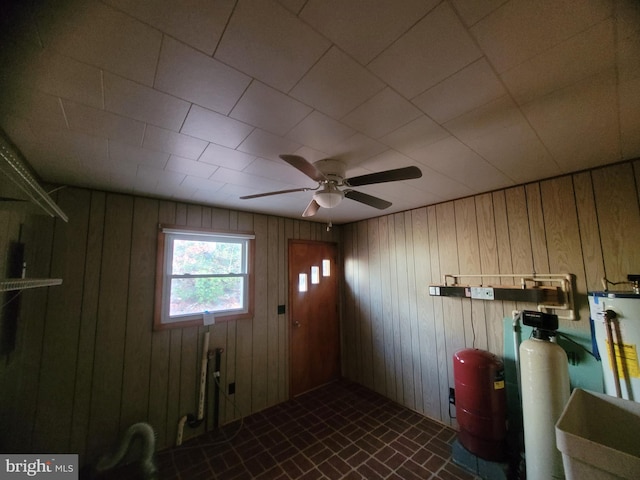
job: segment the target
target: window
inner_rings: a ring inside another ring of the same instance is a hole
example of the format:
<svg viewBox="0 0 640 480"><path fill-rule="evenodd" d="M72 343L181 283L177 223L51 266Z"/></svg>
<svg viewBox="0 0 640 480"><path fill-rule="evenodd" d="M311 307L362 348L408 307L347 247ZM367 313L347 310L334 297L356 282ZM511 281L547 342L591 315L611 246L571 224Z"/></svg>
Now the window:
<svg viewBox="0 0 640 480"><path fill-rule="evenodd" d="M158 251L156 291L156 300L154 322L154 329L203 325L205 317L208 321L213 313L214 321L223 321L252 317L253 295L253 234L217 232L195 229L184 229L177 227L161 226L158 239Z"/></svg>

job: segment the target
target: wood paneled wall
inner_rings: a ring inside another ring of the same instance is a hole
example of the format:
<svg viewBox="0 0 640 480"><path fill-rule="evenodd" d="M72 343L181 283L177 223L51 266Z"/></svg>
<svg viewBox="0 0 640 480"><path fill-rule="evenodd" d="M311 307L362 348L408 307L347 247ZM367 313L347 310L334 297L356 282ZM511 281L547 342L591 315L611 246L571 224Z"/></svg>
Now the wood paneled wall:
<svg viewBox="0 0 640 480"><path fill-rule="evenodd" d="M129 425L142 420L152 424L157 434L158 449L174 444L179 417L196 411L203 332L210 331L210 348L223 347L220 384L225 388L235 381L234 407L222 397L220 418L223 424L288 399L288 329L286 315L278 315L277 305L287 304L287 241L291 238L339 242L339 228L328 233L323 224L167 201L74 188L59 190L57 202L70 218L69 224L44 217L24 217L0 212L0 225L5 228L0 240L3 256L6 242L17 236L22 224L32 232L26 243L40 276L63 277L63 286L23 291L16 352L0 362L1 422L0 450L7 452L73 452L81 454L81 463L91 462L112 447ZM157 224L164 223L237 231L254 231L256 236L256 267L255 318L221 323L210 326L152 332L152 325ZM185 438L203 433L204 425L195 431L185 427Z"/></svg>
<svg viewBox="0 0 640 480"><path fill-rule="evenodd" d="M442 274L486 274L482 281L487 284L499 284L500 280L490 275L502 273L571 273L576 275L578 321L561 321L561 329L589 330L587 291L602 290L601 279L605 276L613 281L626 280L627 273L640 273L640 220L639 197L640 162L626 162L615 165L364 221L344 226L342 232L345 284L343 319L344 342L343 363L347 376L413 409L446 423L453 423L449 416L448 389L453 386L452 355L459 349L471 347L485 349L499 355L503 353L503 317L510 315L514 308L533 307L516 303L433 297L428 296L428 284L442 284Z"/></svg>
<svg viewBox="0 0 640 480"><path fill-rule="evenodd" d="M639 197L640 163L625 163L346 225L327 233L324 225L257 214L74 188L59 190L57 201L70 217L70 223L0 211L0 253L6 255L6 244L23 232L32 276L63 277L63 286L23 291L16 352L0 362L0 450L7 452L78 452L84 463L96 460L133 422L148 421L156 428L159 448L174 444L178 418L195 410L203 332L210 330L212 347L223 347L221 385L236 384L235 407L223 400L220 419L225 423L288 399L288 334L286 315L277 315L277 305L287 304L287 241L291 238L341 242L344 262L343 317L343 372L348 377L430 417L449 423L448 388L453 385L451 356L457 349L474 346L502 354L502 318L520 306L512 302L486 302L428 296L427 285L440 282L444 273L486 274L485 283L497 283L491 273L568 272L576 275L580 321L562 323L562 328L588 329L587 291L600 289L602 276L618 281L631 272L640 272L640 218ZM157 224L162 223L256 232L256 316L252 319L203 327L151 332ZM202 429L184 431L187 437L202 433Z"/></svg>

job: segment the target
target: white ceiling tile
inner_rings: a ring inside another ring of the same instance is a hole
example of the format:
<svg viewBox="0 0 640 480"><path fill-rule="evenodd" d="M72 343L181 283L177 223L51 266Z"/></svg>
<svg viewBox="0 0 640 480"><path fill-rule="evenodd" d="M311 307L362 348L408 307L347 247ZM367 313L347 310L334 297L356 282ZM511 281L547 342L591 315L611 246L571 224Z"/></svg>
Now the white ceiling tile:
<svg viewBox="0 0 640 480"><path fill-rule="evenodd" d="M622 156L624 158L633 158L640 157L640 76L621 83L619 89L620 121L620 129Z"/></svg>
<svg viewBox="0 0 640 480"><path fill-rule="evenodd" d="M257 189L260 185L256 185L252 187L235 185L231 183L225 183L224 186L216 193L226 196L225 201L225 205L235 205L239 208L245 209L249 207L254 208L258 205L266 203L264 200L260 203L260 199L240 200L239 197L256 193ZM261 180L257 179L257 184L261 184Z"/></svg>
<svg viewBox="0 0 640 480"><path fill-rule="evenodd" d="M157 167L155 168L163 169L169 158L169 154L125 144L117 141L109 140L109 155L111 162L147 165Z"/></svg>
<svg viewBox="0 0 640 480"><path fill-rule="evenodd" d="M254 162L244 169L244 172L250 174L271 179L279 182L301 187L316 187L318 183L311 179L293 167L281 160L273 161L261 158L257 158Z"/></svg>
<svg viewBox="0 0 640 480"><path fill-rule="evenodd" d="M499 170L518 183L525 183L542 178L547 178L559 175L563 172L531 128L526 122L520 122L489 132L486 136L475 137L467 141L466 144Z"/></svg>
<svg viewBox="0 0 640 480"><path fill-rule="evenodd" d="M512 0L470 28L480 46L499 73L517 65L607 18L613 12L610 0L541 0L533 2L529 0Z"/></svg>
<svg viewBox="0 0 640 480"><path fill-rule="evenodd" d="M640 32L623 38L618 38L617 43L617 67L620 81L623 82L636 78L640 75Z"/></svg>
<svg viewBox="0 0 640 480"><path fill-rule="evenodd" d="M425 147L451 135L446 130L426 116L422 116L403 126L380 139L382 142L411 157L413 152L418 151Z"/></svg>
<svg viewBox="0 0 640 480"><path fill-rule="evenodd" d="M68 99L80 103L98 108L103 108L102 74L99 68L80 62L67 56L61 55L50 49L45 49L34 58L21 78L22 85L30 85L42 92Z"/></svg>
<svg viewBox="0 0 640 480"><path fill-rule="evenodd" d="M316 110L307 116L285 136L297 142L321 151L327 149L331 146L344 140L356 133L353 129L334 119Z"/></svg>
<svg viewBox="0 0 640 480"><path fill-rule="evenodd" d="M615 2L615 10L614 14L616 23L618 38L623 39L640 34L640 3L633 0L624 0Z"/></svg>
<svg viewBox="0 0 640 480"><path fill-rule="evenodd" d="M227 194L223 193L221 189L217 191L212 191L203 189L201 190L196 190L189 200L192 202L203 204L205 205L222 206L224 205L227 209L232 207L226 207L228 204L229 206L228 200L229 196Z"/></svg>
<svg viewBox="0 0 640 480"><path fill-rule="evenodd" d="M347 2L343 0L312 0L307 2L299 16L362 64L366 64L393 42L437 4L437 0L426 1L420 0L404 0L400 9L396 0L385 0L373 2L362 0Z"/></svg>
<svg viewBox="0 0 640 480"><path fill-rule="evenodd" d="M228 168L240 171L242 170L254 161L255 155L248 154L212 143L210 143L198 160L209 164Z"/></svg>
<svg viewBox="0 0 640 480"><path fill-rule="evenodd" d="M257 176L234 170L221 167L212 176L210 180L247 188L249 190L243 190L243 194L257 193L269 191L273 191L290 188L288 184Z"/></svg>
<svg viewBox="0 0 640 480"><path fill-rule="evenodd" d="M109 184L114 192L133 193L133 188L135 184L136 172L123 172L113 171L109 177ZM100 188L104 190L104 187Z"/></svg>
<svg viewBox="0 0 640 480"><path fill-rule="evenodd" d="M254 127L198 106L193 105L182 127L181 132L188 135L209 141L232 148L236 148L252 131Z"/></svg>
<svg viewBox="0 0 640 480"><path fill-rule="evenodd" d="M22 54L33 49L39 50L43 47L35 18L37 15L38 5L31 2L26 2L18 1L11 3L6 1L2 3L3 9L2 22L3 28L2 34L3 42L10 43L12 51L17 50Z"/></svg>
<svg viewBox="0 0 640 480"><path fill-rule="evenodd" d="M29 160L30 164L35 170L40 177L51 183L70 185L83 185L83 168L81 164L77 159L58 154L57 152L48 151L38 155L29 156Z"/></svg>
<svg viewBox="0 0 640 480"><path fill-rule="evenodd" d="M80 161L86 173L87 173L91 176L96 175L106 176L107 181L110 177L112 169L111 162L99 161Z"/></svg>
<svg viewBox="0 0 640 480"><path fill-rule="evenodd" d="M613 70L595 76L536 100L524 106L523 111L540 138L565 173L601 164L620 160L620 139L616 101L615 73Z"/></svg>
<svg viewBox="0 0 640 480"><path fill-rule="evenodd" d="M341 160L346 163L349 168L361 163L365 160L374 156L386 150L387 146L377 141L359 133L358 133L337 144L327 152L334 158Z"/></svg>
<svg viewBox="0 0 640 480"><path fill-rule="evenodd" d="M384 85L381 81L359 64L334 46L313 67L291 91L292 96L335 118L340 118L383 89Z"/></svg>
<svg viewBox="0 0 640 480"><path fill-rule="evenodd" d="M537 56L505 72L501 76L507 87L517 101L522 104L588 77L600 71L613 67L615 60L615 51L614 28L612 21L608 19L549 49Z"/></svg>
<svg viewBox="0 0 640 480"><path fill-rule="evenodd" d="M93 1L72 0L63 6L58 2L47 3L43 9L39 11L38 20L41 35L45 46L88 64L97 66L147 85L152 84L160 47L161 33L147 25L101 2Z"/></svg>
<svg viewBox="0 0 640 480"><path fill-rule="evenodd" d="M238 148L239 151L254 155L256 157L260 157L273 160L280 161L279 154L289 154L298 149L300 145L292 141L272 134L256 128L242 143Z"/></svg>
<svg viewBox="0 0 640 480"><path fill-rule="evenodd" d="M211 180L200 177L195 177L187 175L183 181L181 185L187 188L190 188L196 190L200 190L210 193L208 194L214 193L221 189L225 184L221 182L216 182Z"/></svg>
<svg viewBox="0 0 640 480"><path fill-rule="evenodd" d="M2 97L2 110L0 113L0 118L9 115L20 117L29 120L31 124L46 124L60 128L66 128L67 126L60 98L32 89L25 88L18 92L13 92L8 98Z"/></svg>
<svg viewBox="0 0 640 480"><path fill-rule="evenodd" d="M407 98L412 98L481 57L482 54L448 3L443 2L386 50L369 64L370 69Z"/></svg>
<svg viewBox="0 0 640 480"><path fill-rule="evenodd" d="M37 164L42 162L41 157L46 157L46 146L42 146L42 141L40 134L36 135L28 120L20 117L9 115L2 117L0 126L5 133L17 147L23 155L42 178L48 178L43 176L43 172L39 169Z"/></svg>
<svg viewBox="0 0 640 480"><path fill-rule="evenodd" d="M358 187L358 190L392 202L391 210L385 210L384 213L409 209L436 203L444 200L436 194L422 190L410 185L408 181L403 181L400 185L393 183L387 183L377 184L365 187Z"/></svg>
<svg viewBox="0 0 640 480"><path fill-rule="evenodd" d="M230 114L231 117L278 135L283 135L290 130L312 111L311 108L284 94L258 81L253 81L249 87L242 96Z"/></svg>
<svg viewBox="0 0 640 480"><path fill-rule="evenodd" d="M367 170L367 172L362 172L362 174L373 172L377 172L385 170L405 167L410 166L422 167L419 163L407 156L399 152L390 149L368 159L358 166ZM350 176L355 176L352 172Z"/></svg>
<svg viewBox="0 0 640 480"><path fill-rule="evenodd" d="M348 177L413 164L422 169L423 178L362 187L394 204L383 212L351 200L337 209L320 211L313 221L354 221L600 165L640 155L640 2L633 0L409 0L405 2L353 0L191 0L182 3L175 0L54 0L25 2L25 18L7 18L0 43L0 124L45 181L177 200L299 218L313 192L303 192L244 201L238 196L314 184L277 157L283 153L299 154L311 162L332 157L345 161Z"/></svg>
<svg viewBox="0 0 640 480"><path fill-rule="evenodd" d="M420 162L438 172L468 187L475 193L497 189L512 185L514 182L468 147L452 136L424 148L416 158Z"/></svg>
<svg viewBox="0 0 640 480"><path fill-rule="evenodd" d="M165 36L163 40L154 86L157 89L223 114L228 114L249 84L251 78L224 64L177 41Z"/></svg>
<svg viewBox="0 0 640 480"><path fill-rule="evenodd" d="M106 155L101 155L107 153L107 139L102 139L78 132L72 132L67 129L61 129L51 126L39 125L40 142L45 148L49 148L53 152L61 153L73 158L80 160L89 152L91 152L90 157L94 156L106 159ZM73 147L80 147L80 156L74 151ZM102 152L100 146L105 146Z"/></svg>
<svg viewBox="0 0 640 480"><path fill-rule="evenodd" d="M148 125L145 131L143 143L143 147L168 153L192 159L198 159L207 147L209 142L190 136L182 134L150 125Z"/></svg>
<svg viewBox="0 0 640 480"><path fill-rule="evenodd" d="M301 156L311 163L323 159L325 159L329 156L326 152L313 149L309 147L303 146L291 153Z"/></svg>
<svg viewBox="0 0 640 480"><path fill-rule="evenodd" d="M114 161L112 158L108 164L110 173L109 178L112 187L121 190L130 190L133 188L134 182L137 172L137 164L135 163L123 161Z"/></svg>
<svg viewBox="0 0 640 480"><path fill-rule="evenodd" d="M157 191L158 181L153 178L149 178L142 176L136 175L135 179L133 183L133 193L145 196L153 196L157 195ZM166 195L165 198L170 198L170 195Z"/></svg>
<svg viewBox="0 0 640 480"><path fill-rule="evenodd" d="M156 0L150 2L135 0L103 0L107 3L167 33L185 43L210 55L212 54L218 42L234 6L234 2L226 0L190 0L186 2L177 2L173 0Z"/></svg>
<svg viewBox="0 0 640 480"><path fill-rule="evenodd" d="M277 0L279 4L280 4L286 8L295 15L298 15L302 9L306 1L307 0Z"/></svg>
<svg viewBox="0 0 640 480"><path fill-rule="evenodd" d="M436 196L441 200L447 200L465 197L477 192L471 188L463 184L458 181L458 176L453 177L442 174L426 166L420 166L423 174L422 178L410 180L410 184L414 187Z"/></svg>
<svg viewBox="0 0 640 480"><path fill-rule="evenodd" d="M419 109L388 87L366 101L343 118L342 121L353 128L374 138L379 138L414 120L422 114Z"/></svg>
<svg viewBox="0 0 640 480"><path fill-rule="evenodd" d="M305 73L329 47L329 42L279 4L268 0L257 2L241 0L236 6L215 54L215 58L281 91L288 92Z"/></svg>
<svg viewBox="0 0 640 480"><path fill-rule="evenodd" d="M449 77L416 97L411 101L437 122L443 123L499 97L506 94L506 90L486 60L482 58Z"/></svg>
<svg viewBox="0 0 640 480"><path fill-rule="evenodd" d="M181 173L187 175L209 179L208 178L219 168L210 164L174 155L171 155L168 162L165 167L165 170L177 173Z"/></svg>
<svg viewBox="0 0 640 480"><path fill-rule="evenodd" d="M121 116L102 110L69 101L63 101L63 106L69 127L72 130L95 136L116 140L135 145L141 145L145 127L144 123L130 118Z"/></svg>
<svg viewBox="0 0 640 480"><path fill-rule="evenodd" d="M179 198L181 196L183 188L181 186L186 176L180 173L164 171L158 179L158 192L165 194L169 193L171 195ZM185 189L189 190L193 193L192 189L189 189L185 187Z"/></svg>
<svg viewBox="0 0 640 480"><path fill-rule="evenodd" d="M104 78L105 92L105 106L106 110L138 120L176 131L179 130L189 110L189 103L135 82L105 72Z"/></svg>
<svg viewBox="0 0 640 480"><path fill-rule="evenodd" d="M39 142L39 137L34 132L28 120L23 118L8 114L0 117L0 128L22 152L28 159L28 148L32 145L37 145Z"/></svg>
<svg viewBox="0 0 640 480"><path fill-rule="evenodd" d="M142 179L151 183L155 182L157 186L160 184L169 185L179 185L184 180L185 176L184 174L169 171L146 165L139 165L137 169L137 176Z"/></svg>
<svg viewBox="0 0 640 480"><path fill-rule="evenodd" d="M451 0L455 8L467 26L473 25L509 0Z"/></svg>
<svg viewBox="0 0 640 480"><path fill-rule="evenodd" d="M444 127L463 142L467 141L474 138L486 136L492 133L503 129L511 125L525 123L527 122L520 110L511 98L505 95L463 115L460 116L444 124Z"/></svg>

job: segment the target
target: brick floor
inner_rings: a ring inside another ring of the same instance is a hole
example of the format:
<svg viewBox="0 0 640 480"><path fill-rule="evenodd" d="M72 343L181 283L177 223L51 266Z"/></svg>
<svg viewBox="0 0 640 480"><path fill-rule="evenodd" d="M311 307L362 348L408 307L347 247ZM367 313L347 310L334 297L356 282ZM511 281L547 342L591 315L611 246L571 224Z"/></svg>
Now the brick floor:
<svg viewBox="0 0 640 480"><path fill-rule="evenodd" d="M224 480L259 479L263 480L322 479L375 480L448 479L473 480L477 478L452 463L450 446L455 438L455 431L450 428L403 407L380 395L354 383L338 381L248 417L242 423L236 422L187 442L183 446L158 452L156 459L159 470L159 480L194 480L217 479ZM141 478L134 464L103 475L102 480L132 480Z"/></svg>

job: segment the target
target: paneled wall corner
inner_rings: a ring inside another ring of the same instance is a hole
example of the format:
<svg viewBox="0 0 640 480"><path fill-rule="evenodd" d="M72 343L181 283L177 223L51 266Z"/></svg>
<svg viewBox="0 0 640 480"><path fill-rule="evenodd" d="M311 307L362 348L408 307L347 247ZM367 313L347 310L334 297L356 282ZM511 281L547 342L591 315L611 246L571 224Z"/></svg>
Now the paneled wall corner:
<svg viewBox="0 0 640 480"><path fill-rule="evenodd" d="M602 277L618 283L629 273L640 272L640 250L635 247L640 234L639 188L640 160L635 160L483 194L343 226L343 244L345 266L344 331L349 350L345 355L344 370L348 376L409 407L445 423L456 424L449 412L448 389L454 386L452 355L461 348L478 348L503 355L503 319L516 309L536 308L530 304L436 297L428 296L428 285L441 283L443 274L481 274L483 284L512 284L513 280L491 276L496 274L569 273L575 275L577 321L561 320L561 329L589 334L589 319L587 292L602 289Z"/></svg>

